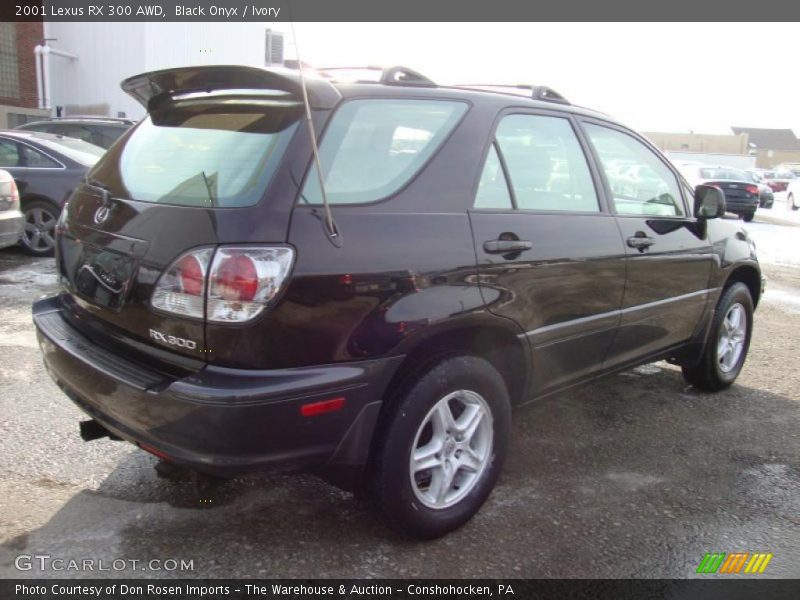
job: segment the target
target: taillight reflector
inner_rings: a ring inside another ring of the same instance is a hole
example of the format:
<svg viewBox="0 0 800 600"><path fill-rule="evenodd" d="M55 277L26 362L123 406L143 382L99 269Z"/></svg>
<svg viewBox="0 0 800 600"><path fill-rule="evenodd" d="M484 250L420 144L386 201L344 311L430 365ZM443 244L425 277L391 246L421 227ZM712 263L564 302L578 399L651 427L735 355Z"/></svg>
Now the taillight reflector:
<svg viewBox="0 0 800 600"><path fill-rule="evenodd" d="M301 406L300 410L302 417L310 417L337 411L341 410L345 404L345 397L338 397L332 399L306 404Z"/></svg>
<svg viewBox="0 0 800 600"><path fill-rule="evenodd" d="M217 270L214 282L215 290L223 300L232 301L250 301L254 300L259 284L256 266L251 258L243 254L225 257Z"/></svg>
<svg viewBox="0 0 800 600"><path fill-rule="evenodd" d="M177 266L179 279L183 293L198 296L203 295L204 279L204 272L198 258L191 254L187 254L179 261Z"/></svg>

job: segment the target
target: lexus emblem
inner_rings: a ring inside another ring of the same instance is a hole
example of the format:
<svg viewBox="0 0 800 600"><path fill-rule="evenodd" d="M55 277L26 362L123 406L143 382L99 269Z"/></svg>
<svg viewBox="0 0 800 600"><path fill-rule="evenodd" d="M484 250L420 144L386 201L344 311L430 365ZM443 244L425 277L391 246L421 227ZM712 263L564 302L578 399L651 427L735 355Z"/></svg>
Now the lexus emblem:
<svg viewBox="0 0 800 600"><path fill-rule="evenodd" d="M99 225L103 223L107 220L109 216L111 211L109 207L105 206L100 206L97 210L94 215L94 222Z"/></svg>

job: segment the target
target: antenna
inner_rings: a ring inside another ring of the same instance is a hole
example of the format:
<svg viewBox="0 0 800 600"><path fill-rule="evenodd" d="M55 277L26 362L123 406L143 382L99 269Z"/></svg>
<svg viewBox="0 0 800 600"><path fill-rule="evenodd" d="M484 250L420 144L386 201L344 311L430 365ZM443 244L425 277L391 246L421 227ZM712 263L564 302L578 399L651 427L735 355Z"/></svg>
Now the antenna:
<svg viewBox="0 0 800 600"><path fill-rule="evenodd" d="M311 145L322 197L325 214L325 222L328 235L332 238L338 237L339 233L334 223L328 200L319 152L316 134L314 128L304 73L303 62L301 58L294 25L294 21L290 21L290 25L295 46L295 53L297 57L304 106Z"/></svg>

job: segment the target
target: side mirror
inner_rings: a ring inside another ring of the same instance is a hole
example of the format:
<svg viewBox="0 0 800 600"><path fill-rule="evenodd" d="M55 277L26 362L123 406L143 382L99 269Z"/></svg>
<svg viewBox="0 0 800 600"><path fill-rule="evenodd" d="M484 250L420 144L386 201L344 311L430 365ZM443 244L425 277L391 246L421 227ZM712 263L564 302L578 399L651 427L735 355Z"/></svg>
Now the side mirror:
<svg viewBox="0 0 800 600"><path fill-rule="evenodd" d="M724 216L726 209L726 204L724 192L718 187L700 184L695 188L694 201L694 214L697 219L710 219Z"/></svg>

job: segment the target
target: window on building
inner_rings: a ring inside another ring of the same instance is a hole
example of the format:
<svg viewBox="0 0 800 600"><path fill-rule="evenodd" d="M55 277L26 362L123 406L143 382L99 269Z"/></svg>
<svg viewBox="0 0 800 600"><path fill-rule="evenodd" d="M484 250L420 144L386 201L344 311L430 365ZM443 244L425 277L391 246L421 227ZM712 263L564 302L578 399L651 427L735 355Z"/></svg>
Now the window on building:
<svg viewBox="0 0 800 600"><path fill-rule="evenodd" d="M21 113L7 112L7 127L12 129L30 122L39 121L43 118L41 115L34 115ZM47 124L43 124L43 128L31 128L31 130L40 131L47 131Z"/></svg>
<svg viewBox="0 0 800 600"><path fill-rule="evenodd" d="M283 33L266 29L266 41L265 66L282 65L284 61L284 38Z"/></svg>
<svg viewBox="0 0 800 600"><path fill-rule="evenodd" d="M19 98L19 90L18 62L16 44L16 30L15 23L5 22L0 22L0 96L8 98Z"/></svg>

